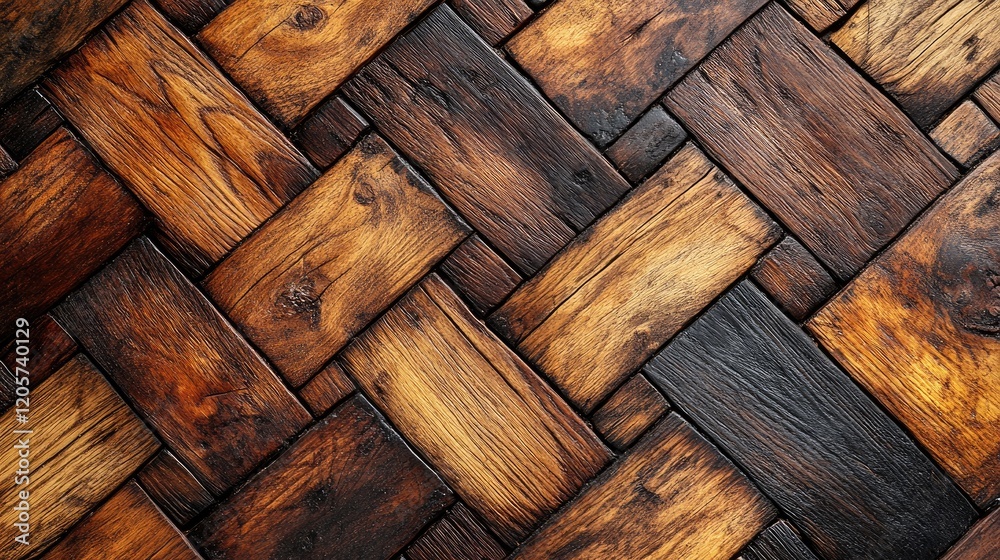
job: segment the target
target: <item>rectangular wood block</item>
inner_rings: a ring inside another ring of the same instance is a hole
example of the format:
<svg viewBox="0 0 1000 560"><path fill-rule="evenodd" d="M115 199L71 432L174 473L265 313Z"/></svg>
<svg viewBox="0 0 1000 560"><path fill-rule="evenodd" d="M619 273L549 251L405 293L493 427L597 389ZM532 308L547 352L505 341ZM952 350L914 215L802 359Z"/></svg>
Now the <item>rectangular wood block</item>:
<svg viewBox="0 0 1000 560"><path fill-rule="evenodd" d="M439 478L410 451L402 440L363 397L357 395L307 431L287 450L192 530L191 537L211 559L280 558L338 560L390 558L420 531L422 527L452 502L453 496Z"/></svg>
<svg viewBox="0 0 1000 560"><path fill-rule="evenodd" d="M354 385L335 361L332 361L304 385L300 391L300 395L315 417L322 416L341 400L347 396L355 390Z"/></svg>
<svg viewBox="0 0 1000 560"><path fill-rule="evenodd" d="M723 449L797 525L825 557L830 559L933 560L972 523L977 513L948 478L915 445L796 325L783 315L750 282L741 283L668 344L646 367L647 375Z"/></svg>
<svg viewBox="0 0 1000 560"><path fill-rule="evenodd" d="M642 112L767 0L653 0L642 2L627 0L560 0L509 41L508 47L514 58L580 129L600 145L606 145L628 127Z"/></svg>
<svg viewBox="0 0 1000 560"><path fill-rule="evenodd" d="M474 317L437 275L430 275L341 353L345 368L409 441L416 445L469 506L481 514L500 538L512 545L528 534L541 518L563 504L610 459L610 453L562 399Z"/></svg>
<svg viewBox="0 0 1000 560"><path fill-rule="evenodd" d="M743 550L737 560L817 560L817 558L803 541L793 527L786 521L780 520L756 536L752 542Z"/></svg>
<svg viewBox="0 0 1000 560"><path fill-rule="evenodd" d="M300 386L361 329L430 270L432 266L465 238L469 230L414 170L377 135L369 136L214 270L205 281L205 287L219 305L295 386Z"/></svg>
<svg viewBox="0 0 1000 560"><path fill-rule="evenodd" d="M967 99L950 113L931 131L930 136L940 148L965 167L970 167L997 148L1000 143L1000 128L973 100Z"/></svg>
<svg viewBox="0 0 1000 560"><path fill-rule="evenodd" d="M538 368L558 385L572 401L587 413L690 319L749 268L780 235L779 228L695 147L688 145L624 201L576 239L541 272L517 290L491 318L491 324L512 341Z"/></svg>
<svg viewBox="0 0 1000 560"><path fill-rule="evenodd" d="M441 263L440 271L458 290L469 302L476 314L480 316L490 311L513 291L522 280L521 276L486 244L479 235L472 235L449 255L447 259Z"/></svg>
<svg viewBox="0 0 1000 560"><path fill-rule="evenodd" d="M508 555L502 546L479 522L471 511L463 504L457 503L446 516L432 526L414 543L406 550L407 560L504 560Z"/></svg>
<svg viewBox="0 0 1000 560"><path fill-rule="evenodd" d="M708 150L842 280L848 279L957 176L957 170L915 126L887 99L777 4L772 2L673 89L666 103Z"/></svg>
<svg viewBox="0 0 1000 560"><path fill-rule="evenodd" d="M45 85L54 102L104 160L154 214L188 269L199 272L219 259L318 175L302 154L264 118L198 49L144 0L132 3L66 62L53 71Z"/></svg>
<svg viewBox="0 0 1000 560"><path fill-rule="evenodd" d="M1000 549L1000 509L994 509L991 513L982 519L943 556L940 560L995 560Z"/></svg>
<svg viewBox="0 0 1000 560"><path fill-rule="evenodd" d="M315 106L340 85L427 8L433 4L434 0L309 0L302 2L290 2L283 0L236 0L201 31L197 37L209 54L270 114L287 127L293 127Z"/></svg>
<svg viewBox="0 0 1000 560"><path fill-rule="evenodd" d="M98 361L146 419L214 494L220 495L311 420L310 415L288 391L275 374L214 307L146 238L140 238L55 310L54 315Z"/></svg>
<svg viewBox="0 0 1000 560"><path fill-rule="evenodd" d="M552 108L532 86L461 21L449 7L442 5L365 67L342 89L348 99L376 121L380 129L413 161L425 171L446 199L487 239L524 272L532 273L629 188L628 183Z"/></svg>
<svg viewBox="0 0 1000 560"><path fill-rule="evenodd" d="M45 315L36 320L31 320L25 330L17 329L13 321L3 333L11 337L11 341L0 350L0 365L5 366L10 374L4 373L0 378L0 411L6 410L15 400L17 383L14 373L19 377L24 375L24 371L17 371L18 367L29 372L30 384L36 386L46 379L77 353L78 348L75 342L49 315ZM17 348L21 346L16 340L29 340L27 356L18 355ZM27 368L23 362L27 358Z"/></svg>
<svg viewBox="0 0 1000 560"><path fill-rule="evenodd" d="M1000 303L1000 238L997 234L1000 221L1000 154L993 155L944 196L902 237L810 321L809 328L836 359L907 427L956 481L983 507L1000 495Z"/></svg>
<svg viewBox="0 0 1000 560"><path fill-rule="evenodd" d="M511 557L517 560L551 560L613 558L729 560L776 516L774 507L723 455L676 414L670 414L636 444L630 453L607 470L574 501L560 512Z"/></svg>
<svg viewBox="0 0 1000 560"><path fill-rule="evenodd" d="M36 87L25 91L12 100L0 113L0 145L7 150L15 160L21 161L63 123L63 119L54 109L48 100L44 98Z"/></svg>
<svg viewBox="0 0 1000 560"><path fill-rule="evenodd" d="M29 424L21 425L15 420L15 409L8 410L0 419L7 428L1 437L0 460L9 470L9 476L0 490L0 499L9 504L0 549L0 557L12 559L26 558L44 549L110 494L158 450L159 444L156 439L88 360L81 355L68 362L41 385L31 388ZM8 510L19 503L18 492L27 489L30 493L30 544L26 546L14 541L15 529L10 525L15 516ZM18 439L28 439L30 468L28 487L14 484L14 473L19 463ZM18 427L34 430L32 434L13 434Z"/></svg>
<svg viewBox="0 0 1000 560"><path fill-rule="evenodd" d="M817 260L795 238L788 236L768 253L754 268L751 274L753 279L796 321L801 321L836 292L838 286L836 282Z"/></svg>
<svg viewBox="0 0 1000 560"><path fill-rule="evenodd" d="M592 416L591 421L596 431L618 451L623 451L629 447L670 408L668 403L655 387L641 374L636 374L618 389Z"/></svg>
<svg viewBox="0 0 1000 560"><path fill-rule="evenodd" d="M182 525L186 524L213 503L214 498L208 491L194 476L169 450L164 449L136 475L136 479L155 502L173 520Z"/></svg>
<svg viewBox="0 0 1000 560"><path fill-rule="evenodd" d="M522 0L453 0L452 4L457 13L465 19L476 32L492 45L496 45L505 39L534 13L530 7Z"/></svg>

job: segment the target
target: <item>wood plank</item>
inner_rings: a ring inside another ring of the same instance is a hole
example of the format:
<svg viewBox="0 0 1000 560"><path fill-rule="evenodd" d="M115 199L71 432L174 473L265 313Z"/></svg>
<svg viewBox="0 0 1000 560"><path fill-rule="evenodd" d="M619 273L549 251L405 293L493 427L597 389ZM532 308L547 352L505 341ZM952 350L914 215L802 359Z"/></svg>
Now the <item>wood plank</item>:
<svg viewBox="0 0 1000 560"><path fill-rule="evenodd" d="M656 174L566 248L543 271L518 289L490 319L492 325L509 339L580 408L588 412L701 309L746 271L781 234L777 226L695 147L687 146Z"/></svg>
<svg viewBox="0 0 1000 560"><path fill-rule="evenodd" d="M291 447L191 531L191 538L213 559L280 558L339 560L389 558L415 536L423 526L451 503L454 498L438 477L411 452L366 400L357 395L302 435Z"/></svg>
<svg viewBox="0 0 1000 560"><path fill-rule="evenodd" d="M946 471L983 507L1000 495L1000 375L1000 296L997 289L1000 258L997 229L1000 218L1000 154L993 155L943 197L906 234L811 320L808 326L835 358L909 429ZM878 352L869 351L871 340L878 342Z"/></svg>
<svg viewBox="0 0 1000 560"><path fill-rule="evenodd" d="M994 560L1000 552L1000 509L994 509L992 513L983 518L944 555L940 560Z"/></svg>
<svg viewBox="0 0 1000 560"><path fill-rule="evenodd" d="M637 374L619 388L594 414L591 419L594 429L616 450L623 451L630 447L644 432L670 409L666 400L649 382L643 375Z"/></svg>
<svg viewBox="0 0 1000 560"><path fill-rule="evenodd" d="M838 287L836 282L808 250L792 237L787 237L771 250L752 270L752 277L795 321L801 321L835 293Z"/></svg>
<svg viewBox="0 0 1000 560"><path fill-rule="evenodd" d="M945 117L929 135L941 149L965 167L970 167L1000 146L1000 128L973 100L966 100Z"/></svg>
<svg viewBox="0 0 1000 560"><path fill-rule="evenodd" d="M89 33L125 4L126 0L80 0L69 2L58 0L11 0L0 5L0 21L5 22L0 32L0 74L5 77L0 83L0 105L4 104L37 79L57 61L80 44Z"/></svg>
<svg viewBox="0 0 1000 560"><path fill-rule="evenodd" d="M16 171L18 167L17 163L9 153L0 145L0 180Z"/></svg>
<svg viewBox="0 0 1000 560"><path fill-rule="evenodd" d="M0 412L14 403L16 387L14 374L18 367L28 370L31 384L37 386L66 363L76 353L78 348L75 342L49 315L45 315L36 320L30 321L27 328L28 352L27 356L18 356L17 351L18 346L16 339L24 339L15 329L15 324L11 323L4 335L10 335L13 339L0 350L0 363L12 374L0 376ZM28 368L24 368L17 359L27 357Z"/></svg>
<svg viewBox="0 0 1000 560"><path fill-rule="evenodd" d="M791 525L786 521L780 520L755 537L753 541L743 550L737 560L818 560Z"/></svg>
<svg viewBox="0 0 1000 560"><path fill-rule="evenodd" d="M512 56L537 82L553 101L583 132L601 146L608 144L630 125L642 112L761 6L766 0L657 0L646 2L626 0L563 0L553 5L507 43Z"/></svg>
<svg viewBox="0 0 1000 560"><path fill-rule="evenodd" d="M336 96L325 102L294 131L293 138L313 162L322 169L326 169L346 152L369 126L368 122L340 97Z"/></svg>
<svg viewBox="0 0 1000 560"><path fill-rule="evenodd" d="M254 100L286 127L292 127L434 2L430 0L395 0L391 2L358 0L312 0L306 4L279 0L236 0L199 33L198 39L208 52Z"/></svg>
<svg viewBox="0 0 1000 560"><path fill-rule="evenodd" d="M168 450L162 449L153 460L149 463L137 474L136 479L153 500L175 522L183 526L213 503L214 499L212 495L176 457Z"/></svg>
<svg viewBox="0 0 1000 560"><path fill-rule="evenodd" d="M636 183L651 173L674 151L687 139L686 131L659 105L655 105L630 128L606 151L606 155L611 159L631 182Z"/></svg>
<svg viewBox="0 0 1000 560"><path fill-rule="evenodd" d="M228 0L155 0L156 5L181 29L186 33L190 34L195 33L226 7Z"/></svg>
<svg viewBox="0 0 1000 560"><path fill-rule="evenodd" d="M482 515L492 530L509 545L527 535L540 519L566 501L610 459L610 453L561 398L475 318L438 276L431 274L341 353L344 367L408 440L420 449L467 505Z"/></svg>
<svg viewBox="0 0 1000 560"><path fill-rule="evenodd" d="M144 0L134 2L51 74L45 85L47 93L103 159L153 213L189 271L200 271L220 258L318 175L305 158L223 77L213 64Z"/></svg>
<svg viewBox="0 0 1000 560"><path fill-rule="evenodd" d="M414 543L406 550L408 560L503 560L508 555L503 547L479 522L471 511L463 503L457 503L446 516L434 524Z"/></svg>
<svg viewBox="0 0 1000 560"><path fill-rule="evenodd" d="M340 401L356 390L354 385L336 362L331 362L301 388L300 395L315 417L321 416L331 409Z"/></svg>
<svg viewBox="0 0 1000 560"><path fill-rule="evenodd" d="M0 270L0 323L6 331L20 315L30 319L42 313L89 276L141 231L144 224L142 212L134 200L65 129L59 129L24 161L19 170L0 184L0 246L4 247L4 265Z"/></svg>
<svg viewBox="0 0 1000 560"><path fill-rule="evenodd" d="M274 363L294 386L300 386L359 331L415 283L467 236L469 230L410 166L376 134L369 136L214 270L203 284L216 302Z"/></svg>
<svg viewBox="0 0 1000 560"><path fill-rule="evenodd" d="M649 559L694 558L701 560L728 560L775 516L775 509L730 462L676 414L670 414L639 442L628 455L608 469L573 502L557 514L552 521L514 553L512 559L639 558Z"/></svg>
<svg viewBox="0 0 1000 560"><path fill-rule="evenodd" d="M442 5L358 73L343 89L348 99L377 121L380 129L413 161L423 169L442 194L474 227L524 273L532 273L630 187L625 180L546 102L536 90L469 29L447 6Z"/></svg>
<svg viewBox="0 0 1000 560"><path fill-rule="evenodd" d="M752 478L827 558L848 559L918 560L935 558L975 520L976 512L956 487L870 399L810 341L809 337L781 313L750 282L741 283L668 344L646 367L647 375Z"/></svg>
<svg viewBox="0 0 1000 560"><path fill-rule="evenodd" d="M0 544L0 557L13 559L29 557L45 548L115 490L156 451L159 445L156 439L87 359L78 355L31 392L29 422L24 426L34 432L26 435L12 433L16 423L14 409L10 409L0 418L2 425L12 427L1 435L0 463L7 466L10 479L0 490L0 499L11 508L20 503L19 492L28 490L30 533L28 546L14 541L15 529L6 523L5 538ZM26 439L30 448L27 486L14 481L14 469L19 467L19 449L14 446Z"/></svg>
<svg viewBox="0 0 1000 560"><path fill-rule="evenodd" d="M832 41L859 66L897 100L914 120L921 126L929 125L946 110L964 96L1000 62L1000 38L994 33L1000 17L1000 2L976 0L915 0L901 3L896 0L868 0L846 23L831 36Z"/></svg>
<svg viewBox="0 0 1000 560"><path fill-rule="evenodd" d="M126 484L88 518L79 524L62 540L45 555L46 560L95 560L117 558L130 558L148 560L200 560L201 556L194 550L183 535L170 522L136 483L132 481Z"/></svg>
<svg viewBox="0 0 1000 560"><path fill-rule="evenodd" d="M786 4L797 14L806 21L809 26L815 31L821 33L827 29L847 13L844 7L836 0L786 0Z"/></svg>
<svg viewBox="0 0 1000 560"><path fill-rule="evenodd" d="M493 309L521 283L522 277L477 235L473 235L460 245L440 266L441 272L458 290L470 304L477 316L481 316Z"/></svg>
<svg viewBox="0 0 1000 560"><path fill-rule="evenodd" d="M667 104L695 136L841 280L848 279L957 176L957 171L921 132L888 100L776 3L771 3L671 91Z"/></svg>
<svg viewBox="0 0 1000 560"><path fill-rule="evenodd" d="M183 460L215 495L221 494L312 419L303 407L285 388L274 373L213 306L147 239L142 237L53 311L56 318L95 358L168 445Z"/></svg>
<svg viewBox="0 0 1000 560"><path fill-rule="evenodd" d="M22 160L63 123L62 118L36 88L32 88L15 97L0 113L0 144L9 151L11 156L18 161Z"/></svg>
<svg viewBox="0 0 1000 560"><path fill-rule="evenodd" d="M474 31L492 45L496 45L502 42L525 22L535 12L522 0L453 0L452 5L457 13L472 27Z"/></svg>
<svg viewBox="0 0 1000 560"><path fill-rule="evenodd" d="M1000 72L998 72L983 83L976 91L974 95L975 101L996 121L1000 122Z"/></svg>

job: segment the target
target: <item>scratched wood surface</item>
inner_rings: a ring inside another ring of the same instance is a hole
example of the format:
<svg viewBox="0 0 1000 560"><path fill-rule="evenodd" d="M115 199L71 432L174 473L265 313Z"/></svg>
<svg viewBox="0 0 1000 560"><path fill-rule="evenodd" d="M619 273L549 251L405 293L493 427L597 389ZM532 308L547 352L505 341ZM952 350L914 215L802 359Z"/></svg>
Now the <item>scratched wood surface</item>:
<svg viewBox="0 0 1000 560"><path fill-rule="evenodd" d="M0 0L0 509L0 559L497 560L508 558L606 560L1000 560L1000 0Z"/></svg>

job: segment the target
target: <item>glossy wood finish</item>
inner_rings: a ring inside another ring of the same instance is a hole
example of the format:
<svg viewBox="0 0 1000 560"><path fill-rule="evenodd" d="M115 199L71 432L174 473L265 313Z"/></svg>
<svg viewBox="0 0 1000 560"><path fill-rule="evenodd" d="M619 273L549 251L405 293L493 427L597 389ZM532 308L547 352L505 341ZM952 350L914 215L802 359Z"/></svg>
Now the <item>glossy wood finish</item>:
<svg viewBox="0 0 1000 560"><path fill-rule="evenodd" d="M23 92L12 100L0 113L0 146L6 149L15 160L19 161L23 159L63 123L62 118L35 87Z"/></svg>
<svg viewBox="0 0 1000 560"><path fill-rule="evenodd" d="M649 382L643 375L637 374L620 387L594 414L591 419L594 428L615 450L622 451L628 448L651 426L668 411L669 406L665 399Z"/></svg>
<svg viewBox="0 0 1000 560"><path fill-rule="evenodd" d="M326 169L346 152L369 126L366 120L360 115L339 95L322 103L293 133L293 137L309 158L322 169Z"/></svg>
<svg viewBox="0 0 1000 560"><path fill-rule="evenodd" d="M965 167L971 166L1000 146L1000 128L974 101L966 100L945 117L934 129L930 135L940 148Z"/></svg>
<svg viewBox="0 0 1000 560"><path fill-rule="evenodd" d="M833 295L837 289L837 283L808 250L792 237L787 237L772 249L752 270L751 276L795 321L802 321L813 311Z"/></svg>
<svg viewBox="0 0 1000 560"><path fill-rule="evenodd" d="M213 503L214 498L208 491L195 477L169 450L163 449L136 475L136 479L157 505L174 521L180 525L186 525L196 516Z"/></svg>
<svg viewBox="0 0 1000 560"><path fill-rule="evenodd" d="M756 536L752 542L743 550L737 560L817 560L817 558L803 541L793 527L786 521L780 520Z"/></svg>
<svg viewBox="0 0 1000 560"><path fill-rule="evenodd" d="M482 316L494 308L512 292L522 281L522 277L477 235L473 235L460 245L441 265L440 269L443 276L449 280L469 303L478 316Z"/></svg>
<svg viewBox="0 0 1000 560"><path fill-rule="evenodd" d="M458 503L449 511L447 515L429 528L406 552L408 560L503 560L507 555L503 547L479 522L474 515L464 504Z"/></svg>
<svg viewBox="0 0 1000 560"><path fill-rule="evenodd" d="M629 180L636 183L651 173L676 149L687 139L687 133L660 105L656 105L645 114L606 151L606 155L612 160Z"/></svg>

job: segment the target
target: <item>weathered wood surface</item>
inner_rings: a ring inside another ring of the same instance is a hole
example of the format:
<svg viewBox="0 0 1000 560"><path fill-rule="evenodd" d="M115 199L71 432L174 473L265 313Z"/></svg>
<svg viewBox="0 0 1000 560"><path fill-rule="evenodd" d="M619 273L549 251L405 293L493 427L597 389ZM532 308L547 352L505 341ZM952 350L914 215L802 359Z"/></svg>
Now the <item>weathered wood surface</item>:
<svg viewBox="0 0 1000 560"><path fill-rule="evenodd" d="M481 36L492 45L500 43L525 22L535 12L522 0L453 0L452 5L458 14Z"/></svg>
<svg viewBox="0 0 1000 560"><path fill-rule="evenodd" d="M620 387L592 416L591 422L597 432L615 449L623 451L629 447L670 408L664 398L649 382L643 375L637 374Z"/></svg>
<svg viewBox="0 0 1000 560"><path fill-rule="evenodd" d="M753 268L752 277L795 321L802 321L813 311L833 295L837 288L837 283L816 259L797 241L791 237L787 237L773 249Z"/></svg>
<svg viewBox="0 0 1000 560"><path fill-rule="evenodd" d="M965 167L969 167L978 162L982 157L991 153L1000 145L1000 128L974 101L966 100L945 117L929 135L941 149Z"/></svg>
<svg viewBox="0 0 1000 560"><path fill-rule="evenodd" d="M737 560L817 560L817 558L802 540L795 530L787 521L781 520L757 535L754 539L741 553Z"/></svg>
<svg viewBox="0 0 1000 560"><path fill-rule="evenodd" d="M303 386L299 393L305 403L315 416L322 415L331 409L334 405L354 391L354 385L337 362L332 361Z"/></svg>
<svg viewBox="0 0 1000 560"><path fill-rule="evenodd" d="M965 535L943 556L941 560L988 560L995 559L1000 552L1000 509L994 509L992 513L981 520Z"/></svg>
<svg viewBox="0 0 1000 560"><path fill-rule="evenodd" d="M22 160L54 131L64 121L36 88L32 88L15 97L0 113L0 146L6 149L15 160Z"/></svg>
<svg viewBox="0 0 1000 560"><path fill-rule="evenodd" d="M473 310L480 316L492 310L514 290L522 282L522 277L476 234L461 244L440 266L441 273L451 282L470 304Z"/></svg>
<svg viewBox="0 0 1000 560"><path fill-rule="evenodd" d="M169 517L180 525L185 525L214 502L214 497L176 457L169 450L163 449L136 476L136 480L154 501Z"/></svg>
<svg viewBox="0 0 1000 560"><path fill-rule="evenodd" d="M627 178L634 183L638 182L653 171L676 149L686 140L687 136L684 130L658 103L607 149L606 154L618 167Z"/></svg>
<svg viewBox="0 0 1000 560"><path fill-rule="evenodd" d="M847 10L857 4L859 0L786 0L786 4L796 13L800 15L815 31L820 32L824 31L847 14Z"/></svg>
<svg viewBox="0 0 1000 560"><path fill-rule="evenodd" d="M502 560L507 557L505 549L479 522L474 515L464 504L458 503L449 511L447 515L432 526L412 545L406 550L408 560Z"/></svg>
<svg viewBox="0 0 1000 560"><path fill-rule="evenodd" d="M7 369L0 377L0 412L14 403L17 384L14 373L18 371L17 368L28 369L30 384L39 385L77 353L78 347L65 331L47 314L36 320L29 321L26 330L30 344L26 345L29 352L25 355L20 355L17 350L17 341L25 332L13 331L14 338L0 350L0 361ZM22 367L26 357L27 368Z"/></svg>
<svg viewBox="0 0 1000 560"><path fill-rule="evenodd" d="M369 126L367 121L360 115L341 97L337 96L325 102L304 121L294 132L292 136L310 159L321 168L326 169L344 154Z"/></svg>

